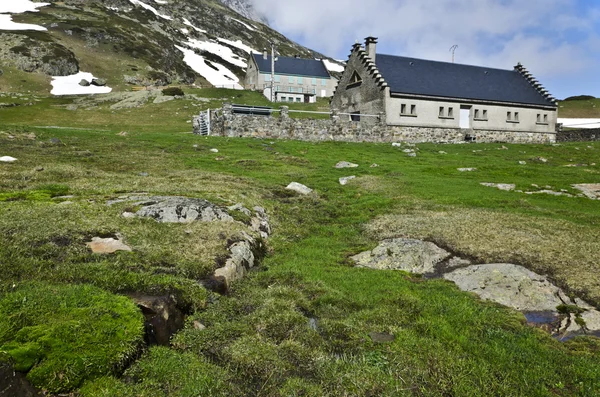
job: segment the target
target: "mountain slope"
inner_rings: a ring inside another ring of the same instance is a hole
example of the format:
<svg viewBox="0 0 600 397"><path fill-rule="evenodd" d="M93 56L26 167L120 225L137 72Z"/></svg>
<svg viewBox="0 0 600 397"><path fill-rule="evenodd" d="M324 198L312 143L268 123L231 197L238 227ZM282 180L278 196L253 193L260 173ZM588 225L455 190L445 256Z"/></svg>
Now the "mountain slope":
<svg viewBox="0 0 600 397"><path fill-rule="evenodd" d="M241 15L245 17L254 21L263 23L268 25L268 20L266 16L258 12L254 7L250 0L221 0L221 2Z"/></svg>
<svg viewBox="0 0 600 397"><path fill-rule="evenodd" d="M79 71L92 73L96 77L106 80L109 86L117 90L126 89L130 86L165 85L175 83L223 86L239 88L238 80L245 74L246 60L251 50L261 50L269 45L269 40L275 42L281 55L299 55L303 57L322 57L322 55L291 41L266 25L248 19L216 0L50 0L49 6L38 7L38 11L11 15L13 22L37 25L48 30L0 30L0 67L4 72L0 82L0 91L49 90L50 76L71 75ZM11 0L25 3L29 0Z"/></svg>

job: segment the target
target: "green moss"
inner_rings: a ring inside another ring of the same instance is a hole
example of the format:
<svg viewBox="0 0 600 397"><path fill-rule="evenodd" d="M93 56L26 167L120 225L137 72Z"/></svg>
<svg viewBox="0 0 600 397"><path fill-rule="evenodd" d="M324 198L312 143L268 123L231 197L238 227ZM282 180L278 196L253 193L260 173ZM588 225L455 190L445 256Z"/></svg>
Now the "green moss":
<svg viewBox="0 0 600 397"><path fill-rule="evenodd" d="M574 305L570 305L564 304L558 306L557 305L557 310L559 313L567 315L574 314L577 316L579 316L587 310Z"/></svg>
<svg viewBox="0 0 600 397"><path fill-rule="evenodd" d="M95 287L82 285L54 285L37 282L31 282L15 286L12 291L0 294L0 350L11 356L17 370L28 372L27 378L36 386L54 392L63 392L75 389L86 379L112 373L131 358L137 351L142 339L143 323L141 314L133 302L126 298L113 295Z"/></svg>
<svg viewBox="0 0 600 397"><path fill-rule="evenodd" d="M132 381L124 383L113 378L102 378L92 382L88 382L79 392L83 397L154 396L184 397L201 396L223 396L240 395L229 381L227 372L203 359L188 353L180 353L164 347L154 347L139 361L125 373L126 378Z"/></svg>

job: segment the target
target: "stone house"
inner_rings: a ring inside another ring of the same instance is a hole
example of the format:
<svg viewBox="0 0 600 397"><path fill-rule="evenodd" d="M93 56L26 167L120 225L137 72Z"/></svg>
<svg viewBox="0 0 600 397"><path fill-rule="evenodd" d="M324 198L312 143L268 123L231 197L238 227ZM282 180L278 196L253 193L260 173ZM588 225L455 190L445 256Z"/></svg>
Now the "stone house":
<svg viewBox="0 0 600 397"><path fill-rule="evenodd" d="M295 57L286 57L280 56L276 58L274 80L272 81L271 67L272 63L271 56L265 52L261 54L250 54L244 85L246 89L262 91L267 98L271 99L271 85L275 92L275 102L296 102L311 103L316 102L317 97L331 97L337 85L337 79L331 76L322 60L306 59Z"/></svg>
<svg viewBox="0 0 600 397"><path fill-rule="evenodd" d="M376 53L377 38L367 37L364 47L358 43L353 46L346 66L331 102L332 109L355 121L368 124L382 123L399 130L417 128L434 136L463 133L466 140L499 141L554 142L555 138L557 117L557 102L520 63L512 70L506 70L380 54Z"/></svg>

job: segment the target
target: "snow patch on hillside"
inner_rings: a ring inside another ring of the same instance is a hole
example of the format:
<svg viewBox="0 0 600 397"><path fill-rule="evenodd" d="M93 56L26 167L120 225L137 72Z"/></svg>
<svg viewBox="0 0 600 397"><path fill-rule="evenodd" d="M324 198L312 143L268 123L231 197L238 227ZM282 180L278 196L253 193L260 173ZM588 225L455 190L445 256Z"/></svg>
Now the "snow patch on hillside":
<svg viewBox="0 0 600 397"><path fill-rule="evenodd" d="M247 45L246 45L240 40L233 41L217 37L217 41L224 43L242 50L248 53L258 53L259 51L253 49Z"/></svg>
<svg viewBox="0 0 600 397"><path fill-rule="evenodd" d="M142 7L150 11L156 15L164 19L168 20L172 20L173 18L169 16L161 14L153 7L147 4L146 4L139 0L129 0L132 4L141 6Z"/></svg>
<svg viewBox="0 0 600 397"><path fill-rule="evenodd" d="M338 72L340 73L344 71L345 67L336 63L330 61L326 59L323 59L323 62L327 70L334 72Z"/></svg>
<svg viewBox="0 0 600 397"><path fill-rule="evenodd" d="M178 46L175 47L184 53L184 62L196 72L202 76L215 87L226 88L231 88L239 90L244 88L239 84L239 80L235 74L225 67L217 63L209 61L215 68L212 67L207 64L205 58L200 55L196 54L193 50Z"/></svg>
<svg viewBox="0 0 600 397"><path fill-rule="evenodd" d="M48 30L44 27L39 25L20 23L12 22L12 15L8 14L0 14L0 30L11 30L15 31L20 30L31 30L44 31Z"/></svg>
<svg viewBox="0 0 600 397"><path fill-rule="evenodd" d="M240 20L234 18L230 18L233 20L241 24L247 28L248 30L255 31L257 30L257 28L246 23Z"/></svg>
<svg viewBox="0 0 600 397"><path fill-rule="evenodd" d="M242 68L246 68L247 64L245 60L241 59L238 55L234 54L232 50L228 47L219 44L213 41L202 41L194 39L190 39L186 44L191 47L206 51L216 55L226 61L234 65L238 66Z"/></svg>
<svg viewBox="0 0 600 397"><path fill-rule="evenodd" d="M201 33L207 33L207 31L206 30L195 27L188 19L184 18L183 19L184 24L188 26L193 28L195 30Z"/></svg>
<svg viewBox="0 0 600 397"><path fill-rule="evenodd" d="M562 123L564 127L584 129L589 129L600 128L600 119L594 119L572 118L558 118L558 123Z"/></svg>
<svg viewBox="0 0 600 397"><path fill-rule="evenodd" d="M29 0L0 0L0 13L15 13L34 12L38 12L37 8L50 5L50 3L35 3Z"/></svg>
<svg viewBox="0 0 600 397"><path fill-rule="evenodd" d="M112 88L104 86L105 87L92 86L94 85L84 86L79 85L80 81L84 79L90 82L95 78L91 73L80 72L76 74L68 76L52 76L53 80L51 82L52 87L51 94L59 96L60 95L71 95L94 94L108 93L112 91Z"/></svg>

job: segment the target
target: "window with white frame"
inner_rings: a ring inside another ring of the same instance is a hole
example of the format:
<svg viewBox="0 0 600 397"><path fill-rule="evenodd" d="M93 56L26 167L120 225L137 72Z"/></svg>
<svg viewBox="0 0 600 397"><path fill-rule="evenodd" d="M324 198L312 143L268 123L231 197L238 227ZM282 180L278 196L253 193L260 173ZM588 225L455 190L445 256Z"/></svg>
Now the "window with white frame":
<svg viewBox="0 0 600 397"><path fill-rule="evenodd" d="M265 76L264 74L265 80L266 82L270 82L271 80L271 76L270 74L266 74Z"/></svg>
<svg viewBox="0 0 600 397"><path fill-rule="evenodd" d="M288 80L289 84L295 84L295 80L294 76L288 76Z"/></svg>
<svg viewBox="0 0 600 397"><path fill-rule="evenodd" d="M298 77L297 80L298 80L298 84L301 85L303 84L303 77Z"/></svg>
<svg viewBox="0 0 600 397"><path fill-rule="evenodd" d="M275 75L275 82L278 82L278 84L281 80L281 76L277 75Z"/></svg>
<svg viewBox="0 0 600 397"><path fill-rule="evenodd" d="M328 85L327 84L327 79L322 79L321 81L321 85L324 86Z"/></svg>
<svg viewBox="0 0 600 397"><path fill-rule="evenodd" d="M317 85L317 79L316 78L312 78L312 83L311 81L312 85Z"/></svg>

